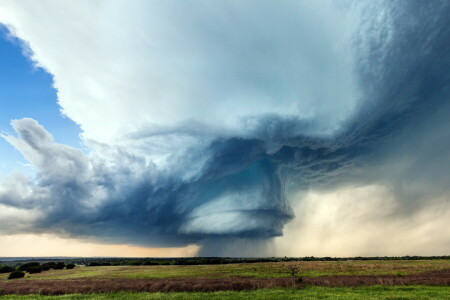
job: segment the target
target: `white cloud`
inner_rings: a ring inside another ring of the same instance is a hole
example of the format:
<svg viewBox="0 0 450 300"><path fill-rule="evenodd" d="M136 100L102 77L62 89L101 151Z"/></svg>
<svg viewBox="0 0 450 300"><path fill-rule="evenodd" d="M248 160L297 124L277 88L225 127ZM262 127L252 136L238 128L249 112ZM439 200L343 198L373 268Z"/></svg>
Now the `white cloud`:
<svg viewBox="0 0 450 300"><path fill-rule="evenodd" d="M62 111L81 126L85 137L101 142L119 143L117 134L144 127L149 131L182 130L204 132L210 135L254 136L259 133L251 119L266 114L297 118L308 122L309 126L300 126L291 134L324 135L336 132L351 113L356 103L349 39L351 32L349 18L330 1L288 1L281 3L277 1L226 1L213 3L205 1L53 1L5 1L0 2L0 21L10 26L13 34L24 40L32 51L32 60L53 75ZM185 127L194 123L200 124L192 129Z"/></svg>

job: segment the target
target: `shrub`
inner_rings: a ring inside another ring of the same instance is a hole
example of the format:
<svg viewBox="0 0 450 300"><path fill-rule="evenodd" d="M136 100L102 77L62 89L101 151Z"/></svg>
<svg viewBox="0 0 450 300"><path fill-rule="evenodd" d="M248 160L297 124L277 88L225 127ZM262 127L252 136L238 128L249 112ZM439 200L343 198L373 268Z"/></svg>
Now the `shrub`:
<svg viewBox="0 0 450 300"><path fill-rule="evenodd" d="M0 266L0 273L9 273L14 271L15 269L9 266Z"/></svg>
<svg viewBox="0 0 450 300"><path fill-rule="evenodd" d="M41 267L39 266L30 266L32 267L27 268L26 272L28 272L30 274L41 273L42 271Z"/></svg>
<svg viewBox="0 0 450 300"><path fill-rule="evenodd" d="M26 263L22 265L18 268L18 271L25 271L30 267L39 266L41 265L37 262L28 262L30 263Z"/></svg>
<svg viewBox="0 0 450 300"><path fill-rule="evenodd" d="M12 279L23 278L25 275L25 273L21 271L13 271L15 272L11 272L8 278L8 279Z"/></svg>
<svg viewBox="0 0 450 300"><path fill-rule="evenodd" d="M95 266L101 266L102 264L98 262L91 262L87 265L92 267Z"/></svg>
<svg viewBox="0 0 450 300"><path fill-rule="evenodd" d="M53 268L53 269L57 270L64 269L65 265L65 263L63 262L59 262L55 264Z"/></svg>
<svg viewBox="0 0 450 300"><path fill-rule="evenodd" d="M53 269L56 264L55 262L48 262L41 265L41 267L42 271L46 271L52 269Z"/></svg>
<svg viewBox="0 0 450 300"><path fill-rule="evenodd" d="M70 263L66 265L66 269L74 269L75 268L75 264L71 263Z"/></svg>
<svg viewBox="0 0 450 300"><path fill-rule="evenodd" d="M289 266L289 267L291 274L291 276L295 276L299 271L299 267L295 265L293 265Z"/></svg>

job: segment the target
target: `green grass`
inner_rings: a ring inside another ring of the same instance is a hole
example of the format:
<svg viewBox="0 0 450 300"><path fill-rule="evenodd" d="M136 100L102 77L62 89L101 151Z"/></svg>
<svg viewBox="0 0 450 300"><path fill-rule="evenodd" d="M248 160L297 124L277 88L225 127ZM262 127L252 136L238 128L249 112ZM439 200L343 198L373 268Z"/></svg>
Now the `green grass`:
<svg viewBox="0 0 450 300"><path fill-rule="evenodd" d="M450 260L434 260L412 261L403 260L395 261L347 261L337 262L333 261L327 262L290 262L268 263L251 263L216 265L207 265L179 266L175 265L163 266L119 266L97 267L79 267L73 270L53 270L31 275L27 274L25 278L29 280L46 279L67 279L90 278L163 278L186 277L198 277L221 278L233 276L247 276L257 278L266 278L285 277L290 275L289 266L293 264L299 266L300 271L298 275L312 277L326 275L403 275L412 274L420 272L450 268ZM0 274L0 280L6 280L8 274Z"/></svg>
<svg viewBox="0 0 450 300"><path fill-rule="evenodd" d="M2 300L29 300L33 299L40 300L66 300L87 299L91 300L114 299L134 299L138 300L149 299L347 299L389 299L394 300L415 299L450 299L450 287L422 286L371 286L369 287L347 288L309 287L301 289L266 289L251 291L246 291L238 292L230 291L206 293L191 293L187 292L167 293L121 293L99 294L91 294L83 295L79 294L56 296L47 296L31 295L23 296L11 295L1 296Z"/></svg>
<svg viewBox="0 0 450 300"><path fill-rule="evenodd" d="M73 270L53 270L27 276L24 280L100 278L157 278L200 277L223 278L233 276L246 276L258 278L264 278L285 277L290 275L289 266L293 264L300 267L299 276L344 275L354 275L411 274L428 271L450 268L450 260L434 260L412 261L398 260L400 261L354 261L332 262L306 262L252 263L222 265L168 266L122 266L100 267L79 267ZM317 287L311 286L300 289L264 289L252 291L227 291L208 293L191 293L187 292L173 293L130 293L126 292L102 294L78 294L58 296L49 296L31 295L23 296L11 295L1 296L0 300L27 300L34 299L38 300L107 299L236 299L398 299L450 299L450 287L438 286L387 286L345 287ZM7 274L0 274L0 280L6 280Z"/></svg>

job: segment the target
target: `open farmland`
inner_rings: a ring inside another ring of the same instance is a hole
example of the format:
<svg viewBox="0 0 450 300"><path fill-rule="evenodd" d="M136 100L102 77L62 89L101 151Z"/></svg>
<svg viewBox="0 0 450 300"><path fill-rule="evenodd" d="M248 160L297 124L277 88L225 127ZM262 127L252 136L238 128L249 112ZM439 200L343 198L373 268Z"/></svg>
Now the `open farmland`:
<svg viewBox="0 0 450 300"><path fill-rule="evenodd" d="M7 280L7 274L0 274L0 289L4 295L17 294L25 295L30 294L53 295L69 294L60 299L104 299L104 297L121 297L125 299L129 293L138 299L170 299L174 297L184 299L196 299L204 296L222 298L236 299L249 297L259 299L276 298L303 297L307 299L336 298L338 294L343 293L341 299L356 299L366 292L374 299L390 296L416 300L420 293L422 299L445 299L450 293L450 260L423 260L331 261L308 261L252 263L209 265L172 265L150 266L97 266L93 267L79 266L72 270L51 270L36 274L26 274L25 278L17 280ZM292 276L291 271L292 267L298 267L298 273ZM42 299L39 297L23 299Z"/></svg>
<svg viewBox="0 0 450 300"><path fill-rule="evenodd" d="M177 265L145 266L120 266L78 267L72 270L52 270L38 274L26 275L25 280L54 279L78 279L89 278L104 279L121 278L128 279L177 278L193 277L224 278L235 276L257 278L277 278L290 277L290 266L298 266L299 270L297 276L306 277L311 277L337 275L408 275L423 272L450 269L450 260L421 260L417 261L409 260L345 261L313 261L253 263L206 265ZM0 280L6 280L8 274L0 274Z"/></svg>

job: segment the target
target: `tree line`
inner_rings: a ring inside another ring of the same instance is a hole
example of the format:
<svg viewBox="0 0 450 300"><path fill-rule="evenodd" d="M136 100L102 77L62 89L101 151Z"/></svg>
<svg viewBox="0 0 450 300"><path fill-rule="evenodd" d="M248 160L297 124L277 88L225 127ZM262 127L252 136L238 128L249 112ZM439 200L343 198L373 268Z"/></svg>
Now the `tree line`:
<svg viewBox="0 0 450 300"><path fill-rule="evenodd" d="M6 266L0 266L0 273L10 273L7 279L12 279L23 278L25 275L25 273L34 274L39 273L53 269L53 270L72 269L76 266L73 262L66 265L64 262L47 262L42 264L38 262L29 262L16 266L18 267Z"/></svg>

